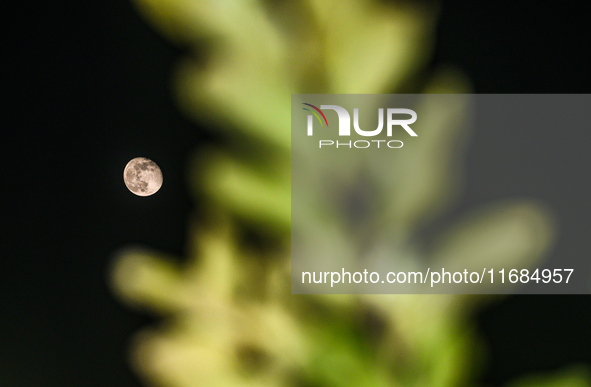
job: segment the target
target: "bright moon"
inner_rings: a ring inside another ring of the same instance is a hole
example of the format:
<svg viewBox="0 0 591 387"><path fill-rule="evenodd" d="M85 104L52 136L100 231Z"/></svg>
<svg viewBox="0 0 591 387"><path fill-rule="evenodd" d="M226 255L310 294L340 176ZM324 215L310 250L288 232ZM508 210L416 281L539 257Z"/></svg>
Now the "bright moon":
<svg viewBox="0 0 591 387"><path fill-rule="evenodd" d="M157 164L148 158L142 157L137 157L128 162L124 170L124 182L128 189L133 193L139 196L149 196L157 192L161 188L163 181L163 176L161 171Z"/></svg>

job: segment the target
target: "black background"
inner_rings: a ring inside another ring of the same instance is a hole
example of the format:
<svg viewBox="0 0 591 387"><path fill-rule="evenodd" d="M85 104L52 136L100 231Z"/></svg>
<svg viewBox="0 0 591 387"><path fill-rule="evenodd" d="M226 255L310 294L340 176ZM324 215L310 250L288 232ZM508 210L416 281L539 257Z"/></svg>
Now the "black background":
<svg viewBox="0 0 591 387"><path fill-rule="evenodd" d="M151 321L149 317L120 305L108 291L107 272L116 250L130 244L141 244L182 256L191 204L186 185L186 159L206 134L197 125L184 119L177 111L170 90L171 68L183 50L171 45L140 18L127 0L91 0L83 2L64 1L23 5L9 17L10 45L3 56L8 65L6 121L2 151L4 179L2 221L0 351L0 386L139 386L127 363L127 344L131 335ZM589 50L591 39L588 23L591 13L576 2L534 2L500 6L499 2L443 1L434 65L451 62L464 70L472 80L477 93L590 93L591 89ZM591 298L587 296L511 296L493 304L478 315L479 326L491 353L482 381L493 386L532 371L557 369L574 362L591 364ZM490 133L474 133L469 157L467 189L461 208L507 196L536 196L558 209L563 228L554 256L571 253L587 260L590 206L585 201L591 194L588 181L589 158L580 153L591 138L587 131L578 130L568 138L572 147L562 146L565 177L560 180L560 167L544 179L523 182L502 163L506 155L486 147ZM123 166L133 157L144 155L157 161L165 174L165 186L157 195L139 200L128 192L121 180ZM544 161L544 148L562 140L559 133L541 133L532 144L531 156ZM493 186L499 170L503 170L516 184L505 184L495 191L481 191L473 187Z"/></svg>

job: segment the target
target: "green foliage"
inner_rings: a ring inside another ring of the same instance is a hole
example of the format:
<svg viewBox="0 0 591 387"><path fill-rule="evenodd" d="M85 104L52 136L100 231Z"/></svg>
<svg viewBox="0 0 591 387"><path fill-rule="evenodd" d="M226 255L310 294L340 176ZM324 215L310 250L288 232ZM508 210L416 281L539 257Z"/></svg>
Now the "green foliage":
<svg viewBox="0 0 591 387"><path fill-rule="evenodd" d="M436 9L399 2L336 0L263 1L251 0L137 0L138 10L173 41L195 52L180 62L175 74L175 87L181 108L192 117L225 131L225 149L205 148L197 151L189 180L206 216L194 222L189 234L192 242L183 265L159 252L123 250L112 269L112 287L123 302L167 317L162 325L140 331L134 342L131 361L147 385L186 386L303 386L326 387L349 386L455 386L468 384L479 365L479 347L469 315L482 298L461 296L393 295L318 295L302 296L290 295L290 94L295 93L379 93L397 91L420 76L432 47ZM409 241L419 225L431 220L451 205L459 189L458 135L463 127L453 117L463 111L461 106L429 106L427 120L440 120L438 144L426 142L412 155L414 167L401 175L403 189L394 189L384 220L401 236L390 247L394 256L421 251ZM532 264L551 244L552 225L544 208L527 201L514 201L470 215L438 240L431 258L440 262L470 257L490 245L488 260L506 258L516 265ZM427 77L425 93L460 93L469 91L466 80L457 72L441 70ZM260 243L252 243L254 233Z"/></svg>
<svg viewBox="0 0 591 387"><path fill-rule="evenodd" d="M591 385L591 379L588 370L581 367L575 367L558 372L529 376L519 379L514 382L509 383L506 387L587 387Z"/></svg>

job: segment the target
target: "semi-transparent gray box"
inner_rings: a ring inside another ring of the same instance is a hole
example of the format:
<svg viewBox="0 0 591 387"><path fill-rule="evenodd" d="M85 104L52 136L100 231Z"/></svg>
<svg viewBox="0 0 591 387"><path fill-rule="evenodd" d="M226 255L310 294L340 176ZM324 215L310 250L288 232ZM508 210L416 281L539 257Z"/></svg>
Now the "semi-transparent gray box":
<svg viewBox="0 0 591 387"><path fill-rule="evenodd" d="M465 293L589 294L591 287L591 260L576 256L562 256L548 261L561 229L551 209L535 196L519 197L518 192L513 196L477 207L451 218L435 234L424 231L453 209L462 193L466 166L464 157L471 136L478 131L493 131L500 125L513 131L535 128L540 131L555 130L559 142L561 131L591 129L591 99L589 95L292 95L292 293ZM502 154L504 147L527 147L527 143L518 143L510 136L496 145Z"/></svg>

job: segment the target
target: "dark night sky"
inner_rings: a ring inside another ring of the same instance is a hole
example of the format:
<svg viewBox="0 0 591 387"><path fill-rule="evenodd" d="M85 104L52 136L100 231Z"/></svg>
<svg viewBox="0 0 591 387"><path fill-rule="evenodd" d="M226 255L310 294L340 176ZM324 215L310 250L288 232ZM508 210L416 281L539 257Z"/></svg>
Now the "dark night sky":
<svg viewBox="0 0 591 387"><path fill-rule="evenodd" d="M1 269L0 386L139 386L126 363L126 347L131 334L150 322L150 318L121 306L108 291L106 273L114 251L127 244L142 244L181 256L191 202L185 183L185 161L206 134L196 125L185 120L176 109L169 88L172 66L181 53L139 18L128 0L92 0L19 5L9 34L14 45L4 56L10 67L6 91L8 120L2 154L6 185L3 192ZM591 40L589 7L578 9L574 2L535 2L536 6L521 5L500 7L497 2L444 1L434 64L454 63L469 74L478 93L591 93L589 49ZM514 296L492 306L479 315L480 327L491 350L491 362L483 380L495 386L530 371L553 369L575 362L590 363L591 298L587 296ZM570 238L562 237L554 254L584 254L589 251L589 205L586 200L591 194L588 178L590 156L577 158L568 169L581 178L562 181L553 175L531 183L535 193L560 211ZM518 184L491 193L470 188L494 183L493 168L502 168L503 155L487 148L488 133L474 135L464 207L511 195L527 195L530 185ZM165 187L154 197L137 200L122 184L122 170L129 159L142 155L157 161L164 173ZM531 145L542 161L544 148L560 140L560 133L542 133ZM572 144L577 150L591 139L590 132L576 132ZM564 148L565 160L573 150Z"/></svg>

